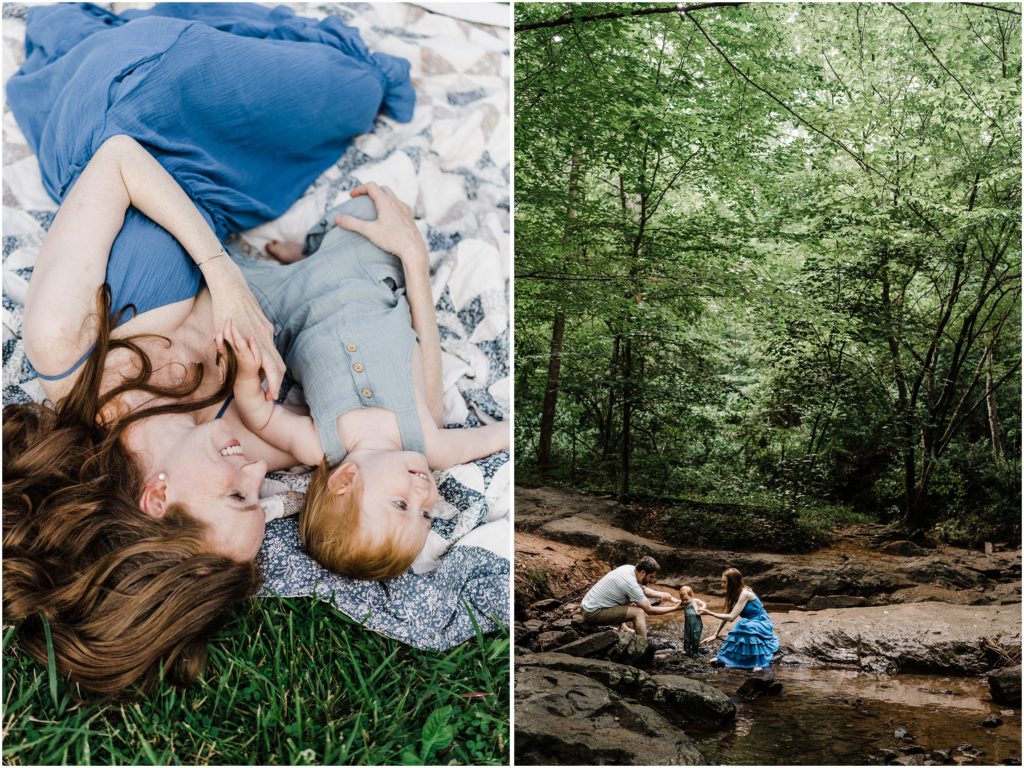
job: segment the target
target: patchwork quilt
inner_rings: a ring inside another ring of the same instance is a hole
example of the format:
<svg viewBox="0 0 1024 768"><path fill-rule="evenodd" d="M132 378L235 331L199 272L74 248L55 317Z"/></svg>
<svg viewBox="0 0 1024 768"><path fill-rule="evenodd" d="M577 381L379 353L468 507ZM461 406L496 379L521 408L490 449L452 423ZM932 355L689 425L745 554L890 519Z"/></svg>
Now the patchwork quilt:
<svg viewBox="0 0 1024 768"><path fill-rule="evenodd" d="M455 429L509 418L510 39L508 29L463 21L408 4L288 4L297 14L319 18L334 14L358 29L369 48L410 60L417 102L413 121L404 125L382 117L279 219L235 236L228 248L255 258L266 258L262 249L270 239L299 241L327 210L347 199L351 188L370 181L389 186L414 209L431 257L431 280L443 350L445 424ZM435 474L442 497L426 547L408 574L386 583L365 582L338 576L320 567L301 549L294 512L300 507L309 476L304 468L269 475L261 493L272 518L258 560L265 579L262 596L314 596L327 601L369 628L422 649L446 649L475 635L509 625L510 542L510 468L507 452ZM21 336L24 301L35 258L57 206L44 191L35 159L5 104L3 115L3 405L45 398L25 359ZM24 59L24 4L3 5L3 69L6 79ZM284 398L301 402L301 390L285 378ZM136 5L116 3L108 7L117 12Z"/></svg>

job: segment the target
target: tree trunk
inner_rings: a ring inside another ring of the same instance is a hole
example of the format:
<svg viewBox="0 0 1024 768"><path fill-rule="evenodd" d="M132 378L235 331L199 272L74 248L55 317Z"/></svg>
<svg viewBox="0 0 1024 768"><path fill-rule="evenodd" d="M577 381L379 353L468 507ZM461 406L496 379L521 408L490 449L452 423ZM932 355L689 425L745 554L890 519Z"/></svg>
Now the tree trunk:
<svg viewBox="0 0 1024 768"><path fill-rule="evenodd" d="M560 379L560 372L564 338L565 322L565 310L560 308L555 311L552 330L547 378L542 409L538 450L538 471L543 478L548 472L551 465L551 452ZM571 162L566 220L563 238L563 267L566 260L566 255L573 246L574 230L573 223L576 217L576 204L578 194L581 152L577 150L573 154Z"/></svg>
<svg viewBox="0 0 1024 768"><path fill-rule="evenodd" d="M1002 439L1002 430L998 415L994 389L992 372L993 364L991 347L986 352L986 362L985 397L987 409L988 422L994 458L997 465L1002 466L1005 461L1005 454Z"/></svg>
<svg viewBox="0 0 1024 768"><path fill-rule="evenodd" d="M905 507L903 524L911 530L919 530L924 527L923 512L918 506L917 481L915 451L911 435L903 434L904 445L903 450L904 497Z"/></svg>
<svg viewBox="0 0 1024 768"><path fill-rule="evenodd" d="M926 502L928 489L931 475L936 465L936 459L922 451L919 475L908 488L906 513L904 519L904 525L910 533L915 534L921 533L927 530L933 522L933 515ZM912 465L907 470L913 472Z"/></svg>
<svg viewBox="0 0 1024 768"><path fill-rule="evenodd" d="M603 438L601 454L602 461L606 461L611 451L614 441L613 437L614 431L614 417L620 350L620 337L616 334L612 340L612 352L610 361L607 406L606 412L604 415Z"/></svg>
<svg viewBox="0 0 1024 768"><path fill-rule="evenodd" d="M564 335L565 313L558 310L554 318L549 356L547 380L543 401L538 450L538 469L542 477L550 470L551 459L551 450L557 402Z"/></svg>
<svg viewBox="0 0 1024 768"><path fill-rule="evenodd" d="M631 426L633 398L632 341L627 334L623 347L622 363L622 430L620 448L620 469L621 473L620 492L620 497L624 499L629 497L630 491Z"/></svg>
<svg viewBox="0 0 1024 768"><path fill-rule="evenodd" d="M574 488L576 485L577 449L577 428L574 422L572 429L572 448L570 474L570 482Z"/></svg>
<svg viewBox="0 0 1024 768"><path fill-rule="evenodd" d="M897 391L897 401L895 405L895 427L900 439L903 464L904 506L903 526L913 532L918 532L928 527L929 521L927 511L921 503L921 495L918 491L918 475L916 469L916 455L914 421L915 401L910 393L901 353L901 338L897 336L898 325L893 313L894 307L902 308L904 297L903 290L898 290L893 298L890 281L883 271L881 296L887 324L887 338L892 366L894 383ZM887 249L883 255L887 263L888 255Z"/></svg>

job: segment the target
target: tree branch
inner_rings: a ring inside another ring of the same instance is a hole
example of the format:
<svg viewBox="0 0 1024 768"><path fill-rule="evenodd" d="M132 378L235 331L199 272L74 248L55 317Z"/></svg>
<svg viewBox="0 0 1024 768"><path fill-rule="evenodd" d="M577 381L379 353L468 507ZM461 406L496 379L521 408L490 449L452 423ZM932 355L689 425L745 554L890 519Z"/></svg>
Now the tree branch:
<svg viewBox="0 0 1024 768"><path fill-rule="evenodd" d="M756 82L740 69L715 42L693 16L686 17L696 26L711 46L722 58L730 68L753 87L767 96L791 115L800 123L826 139L840 148L856 161L860 167L875 174L888 184L892 183L890 179L871 165L861 156L848 147L844 142L821 129L811 123L795 111L774 94Z"/></svg>
<svg viewBox="0 0 1024 768"><path fill-rule="evenodd" d="M893 2L888 4L903 16L933 59L946 74L954 80L973 105L993 124L1005 141L1007 141L1006 137L997 121L988 114L962 82L953 74L939 58L919 29L910 18L906 12Z"/></svg>
<svg viewBox="0 0 1024 768"><path fill-rule="evenodd" d="M961 6L975 7L982 8L1014 15L1020 17L1022 14L1018 11L1006 8L975 2L962 2Z"/></svg>
<svg viewBox="0 0 1024 768"><path fill-rule="evenodd" d="M580 23L613 20L623 18L657 14L672 13L688 14L694 11L719 7L735 7L747 4L746 2L708 2L685 6L678 3L655 7L639 8L634 8L626 4L622 5L623 10L619 10L598 14L574 17L568 14L547 21L516 24L514 28L514 32L520 32L559 27L581 22Z"/></svg>

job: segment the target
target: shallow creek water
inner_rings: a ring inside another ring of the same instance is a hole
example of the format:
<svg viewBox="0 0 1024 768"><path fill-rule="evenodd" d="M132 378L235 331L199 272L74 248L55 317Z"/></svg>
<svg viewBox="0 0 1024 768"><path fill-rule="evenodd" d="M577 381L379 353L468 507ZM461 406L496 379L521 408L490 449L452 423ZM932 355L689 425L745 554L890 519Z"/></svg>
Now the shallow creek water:
<svg viewBox="0 0 1024 768"><path fill-rule="evenodd" d="M998 728L984 728L980 724L987 715L1009 710L992 702L984 678L929 675L880 675L840 669L776 666L773 674L783 687L781 694L746 702L734 694L750 673L712 668L701 678L729 695L737 705L736 722L721 729L685 728L710 764L745 764L850 765L865 764L881 749L894 749L916 744L928 750L952 748L967 742L982 753L971 764L993 765L1012 760L1012 764L1021 765L1021 710L1016 707ZM677 644L675 622L659 622L652 630L652 635ZM898 740L893 733L900 728L908 730L913 739Z"/></svg>

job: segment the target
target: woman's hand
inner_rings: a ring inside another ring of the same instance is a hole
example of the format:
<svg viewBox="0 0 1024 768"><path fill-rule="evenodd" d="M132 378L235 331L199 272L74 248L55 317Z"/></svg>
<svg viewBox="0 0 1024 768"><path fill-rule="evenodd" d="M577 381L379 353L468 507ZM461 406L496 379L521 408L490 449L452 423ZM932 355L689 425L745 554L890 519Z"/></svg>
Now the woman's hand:
<svg viewBox="0 0 1024 768"><path fill-rule="evenodd" d="M243 382L253 383L258 387L261 381L260 372L263 365L261 352L255 338L251 336L245 340L229 317L214 339L219 355L226 356L225 340L230 343L235 352L236 362L236 387Z"/></svg>
<svg viewBox="0 0 1024 768"><path fill-rule="evenodd" d="M702 645L709 644L719 639L717 635L710 637L701 640L700 644Z"/></svg>
<svg viewBox="0 0 1024 768"><path fill-rule="evenodd" d="M429 259L423 239L416 227L412 210L399 199L389 187L382 187L373 182L355 187L350 193L352 197L368 195L376 207L377 217L375 221L367 221L348 215L338 215L335 220L338 227L359 233L383 250L392 253L400 259L407 270L421 261L429 266Z"/></svg>
<svg viewBox="0 0 1024 768"><path fill-rule="evenodd" d="M224 329L227 321L231 321L241 339L253 339L263 375L269 384L264 397L272 402L277 399L285 368L284 362L274 345L273 326L266 318L237 265L225 256L210 261L203 266L203 272L211 293L215 328ZM244 351L236 348L236 354Z"/></svg>

